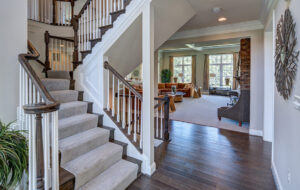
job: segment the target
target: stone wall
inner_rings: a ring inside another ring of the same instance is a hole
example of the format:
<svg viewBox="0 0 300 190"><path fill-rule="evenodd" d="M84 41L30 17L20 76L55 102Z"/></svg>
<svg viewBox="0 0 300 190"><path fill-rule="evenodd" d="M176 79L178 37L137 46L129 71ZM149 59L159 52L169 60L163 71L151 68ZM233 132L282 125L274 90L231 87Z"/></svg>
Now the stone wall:
<svg viewBox="0 0 300 190"><path fill-rule="evenodd" d="M250 90L250 86L251 68L251 39L249 38L245 39L241 39L240 54L241 61L240 70L240 75L241 79L240 82L240 86L241 90Z"/></svg>

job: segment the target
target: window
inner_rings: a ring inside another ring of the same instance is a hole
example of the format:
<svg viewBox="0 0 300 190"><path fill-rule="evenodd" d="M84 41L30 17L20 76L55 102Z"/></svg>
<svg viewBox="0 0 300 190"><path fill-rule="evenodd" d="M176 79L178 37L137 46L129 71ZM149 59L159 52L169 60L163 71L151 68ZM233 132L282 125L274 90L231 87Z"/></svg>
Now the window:
<svg viewBox="0 0 300 190"><path fill-rule="evenodd" d="M191 83L192 81L192 56L184 56L182 57L174 57L173 64L174 65L173 70L173 77L177 77L179 83Z"/></svg>
<svg viewBox="0 0 300 190"><path fill-rule="evenodd" d="M210 87L221 87L230 88L232 87L233 77L233 54L222 54L218 55L210 55L209 58L209 83Z"/></svg>

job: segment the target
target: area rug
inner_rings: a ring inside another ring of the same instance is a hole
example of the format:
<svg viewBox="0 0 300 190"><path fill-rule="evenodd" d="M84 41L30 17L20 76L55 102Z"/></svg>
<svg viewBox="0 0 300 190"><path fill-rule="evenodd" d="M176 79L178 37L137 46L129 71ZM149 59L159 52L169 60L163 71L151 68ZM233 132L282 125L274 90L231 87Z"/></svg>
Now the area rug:
<svg viewBox="0 0 300 190"><path fill-rule="evenodd" d="M224 129L234 131L245 133L249 133L249 123L243 123L243 126L241 127L238 126L238 122L236 121L224 118L220 121L218 120L217 113L217 108L225 106L230 102L229 97L219 96L203 95L202 98L197 99L189 98L184 98L182 103L175 103L176 107L176 111L170 114L170 119L180 121L192 123L201 125L205 126L209 126Z"/></svg>

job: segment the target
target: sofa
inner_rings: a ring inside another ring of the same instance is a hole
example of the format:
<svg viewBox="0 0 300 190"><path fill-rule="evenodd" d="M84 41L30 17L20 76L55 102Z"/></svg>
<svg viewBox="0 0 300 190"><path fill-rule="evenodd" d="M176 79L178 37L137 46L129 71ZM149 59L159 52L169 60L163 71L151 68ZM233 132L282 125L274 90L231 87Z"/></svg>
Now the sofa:
<svg viewBox="0 0 300 190"><path fill-rule="evenodd" d="M185 93L184 97L191 97L191 95L194 89L194 85L191 83L159 83L158 86L158 92L159 94L163 94L167 92L171 92L172 90L171 91L172 86L176 86L176 91L179 92L183 92Z"/></svg>

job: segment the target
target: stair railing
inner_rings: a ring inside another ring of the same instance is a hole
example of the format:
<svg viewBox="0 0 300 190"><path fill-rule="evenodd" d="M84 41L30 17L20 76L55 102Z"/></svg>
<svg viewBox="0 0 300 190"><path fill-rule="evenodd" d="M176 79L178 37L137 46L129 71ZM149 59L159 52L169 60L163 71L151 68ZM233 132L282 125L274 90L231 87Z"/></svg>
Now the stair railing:
<svg viewBox="0 0 300 190"><path fill-rule="evenodd" d="M48 70L61 71L73 71L73 60L74 44L74 40L70 38L66 38L50 35L51 34L47 31L46 31L44 36L45 46L45 66L44 71L46 74Z"/></svg>
<svg viewBox="0 0 300 190"><path fill-rule="evenodd" d="M29 190L44 189L59 189L59 176L58 169L59 171L58 148L58 111L60 104L52 98L31 66L28 60L38 60L39 54L32 44L28 40L28 54L19 54L20 70L20 81L19 96L20 100L19 113L19 129L22 130L28 131L27 136L29 143L29 164L28 168L29 172L28 178L29 178Z"/></svg>
<svg viewBox="0 0 300 190"><path fill-rule="evenodd" d="M167 95L163 97L156 97L155 100L157 103L154 107L155 118L154 125L154 136L156 139L160 139L164 141L169 141L169 103L170 101L168 95Z"/></svg>
<svg viewBox="0 0 300 190"><path fill-rule="evenodd" d="M67 26L71 26L71 20L74 14L74 7L75 3L73 2L76 0L28 0L28 19L48 24Z"/></svg>
<svg viewBox="0 0 300 190"><path fill-rule="evenodd" d="M78 56L78 51L81 52L90 51L93 45L93 41L96 42L101 39L102 36L106 31L112 24L112 18L111 14L118 11L123 10L128 0L87 0L87 1L79 13L79 14L74 16L73 19L72 24L74 28L74 32L75 40L75 48L77 51L76 55ZM78 60L82 60L80 56ZM75 63L77 61L74 59Z"/></svg>
<svg viewBox="0 0 300 190"><path fill-rule="evenodd" d="M106 61L104 64L104 68L108 71L107 80L107 87L105 92L106 94L106 98L105 103L106 107L104 110L112 117L116 124L136 147L138 150L142 151L143 143L143 108L143 100L142 91L140 91L135 88L129 83ZM158 97L154 99L157 103L154 108L156 114L155 118L155 138L167 141L169 140L169 100L168 95L164 97Z"/></svg>

